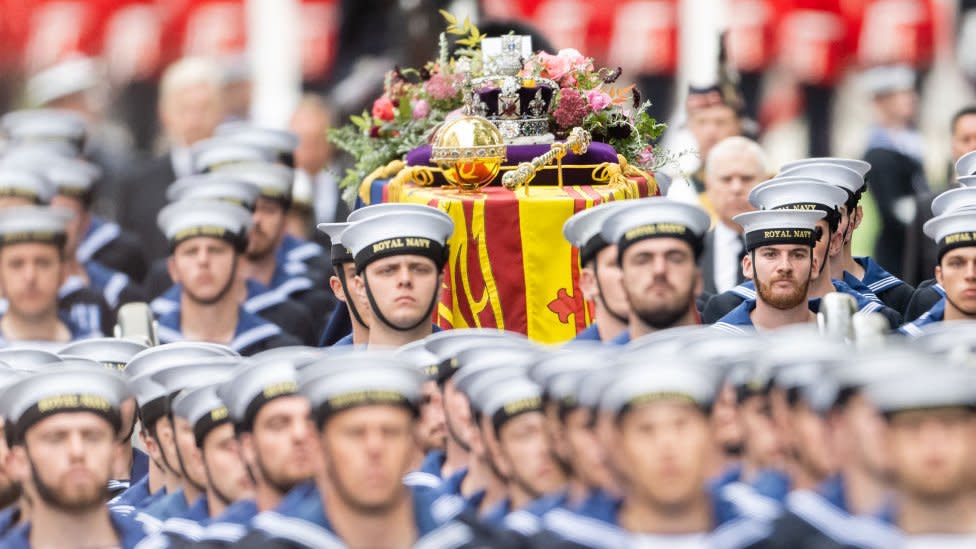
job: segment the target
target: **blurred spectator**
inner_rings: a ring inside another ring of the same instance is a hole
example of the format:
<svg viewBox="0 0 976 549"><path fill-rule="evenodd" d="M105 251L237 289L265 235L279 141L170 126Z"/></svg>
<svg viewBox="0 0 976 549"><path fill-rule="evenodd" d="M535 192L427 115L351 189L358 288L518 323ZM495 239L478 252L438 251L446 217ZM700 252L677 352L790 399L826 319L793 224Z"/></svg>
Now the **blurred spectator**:
<svg viewBox="0 0 976 549"><path fill-rule="evenodd" d="M149 263L168 254L167 242L156 225L156 215L166 203L166 189L175 179L192 173L191 145L211 136L223 117L222 90L222 73L218 66L202 58L185 58L168 67L162 78L160 87L159 112L167 152L132 171L129 178L120 188L120 209L118 219L123 227L138 234L143 242L145 255Z"/></svg>
<svg viewBox="0 0 976 549"><path fill-rule="evenodd" d="M697 193L704 192L704 176L705 162L713 146L724 139L741 134L742 129L740 117L741 102L732 90L725 86L714 85L706 87L690 87L686 103L689 129L694 139L701 162L699 170L689 178Z"/></svg>
<svg viewBox="0 0 976 549"><path fill-rule="evenodd" d="M744 252L741 227L732 221L733 216L753 209L748 200L749 192L768 175L768 164L765 153L756 142L742 136L733 136L722 140L710 149L705 165L705 191L703 195L703 205L712 215L713 227L705 236L705 249L701 261L705 293L716 294L729 290L744 281L741 265L741 259Z"/></svg>
<svg viewBox="0 0 976 549"><path fill-rule="evenodd" d="M924 199L930 191L923 168L923 144L921 136L915 128L918 98L915 88L915 72L907 66L874 67L863 74L863 83L872 96L876 115L875 125L870 131L864 159L872 165L868 180L869 189L877 203L881 220L881 227L873 258L892 274L915 286L919 280L905 279L906 264L905 241L909 227L916 217L918 200Z"/></svg>
<svg viewBox="0 0 976 549"><path fill-rule="evenodd" d="M908 280L921 281L930 279L937 263L937 249L929 244L929 239L923 232L923 226L932 216L930 204L935 193L934 191L916 196L916 215L909 230L905 243L905 249L909 251L906 258L904 275ZM955 164L963 155L976 150L976 105L969 105L957 111L953 116L950 123L951 139L951 160L948 166L945 188L957 188Z"/></svg>
<svg viewBox="0 0 976 549"><path fill-rule="evenodd" d="M225 119L229 121L248 121L250 114L252 95L252 80L250 67L246 59L242 56L233 58L224 63L223 82L223 98L225 113Z"/></svg>
<svg viewBox="0 0 976 549"><path fill-rule="evenodd" d="M323 99L314 95L306 95L300 101L291 119L290 128L299 138L299 144L295 151L295 166L294 203L289 216L287 232L304 239L308 236L311 224L344 221L349 212L348 204L342 199L335 170L330 170L334 150L326 137L331 121L331 112Z"/></svg>
<svg viewBox="0 0 976 549"><path fill-rule="evenodd" d="M105 119L106 95L109 90L102 84L103 72L94 59L87 57L73 57L36 73L28 79L26 87L27 101L30 107L62 109L77 113L83 117L87 126L83 156L101 168L102 176L94 189L92 210L105 217L114 218L119 183L125 168L132 161L133 142L126 129Z"/></svg>

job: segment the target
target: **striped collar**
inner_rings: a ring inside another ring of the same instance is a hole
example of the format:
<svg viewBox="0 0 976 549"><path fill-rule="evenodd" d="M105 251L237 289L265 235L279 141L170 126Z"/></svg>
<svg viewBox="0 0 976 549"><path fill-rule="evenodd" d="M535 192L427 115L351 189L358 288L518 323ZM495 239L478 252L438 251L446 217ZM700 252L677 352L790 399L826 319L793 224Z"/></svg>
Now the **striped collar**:
<svg viewBox="0 0 976 549"><path fill-rule="evenodd" d="M241 306L238 310L238 319L233 339L227 346L238 352L248 347L281 334L281 328L245 310ZM158 332L160 343L168 343L184 340L180 327L181 319L179 305L175 309L166 314L159 316L158 321Z"/></svg>
<svg viewBox="0 0 976 549"><path fill-rule="evenodd" d="M912 322L905 324L898 328L898 332L909 337L916 337L922 334L923 328L931 324L942 322L944 318L946 302L946 298L942 297L935 305Z"/></svg>
<svg viewBox="0 0 976 549"><path fill-rule="evenodd" d="M77 260L81 263L86 263L103 248L121 235L121 229L119 225L96 216L92 216L90 225L78 246L75 255Z"/></svg>

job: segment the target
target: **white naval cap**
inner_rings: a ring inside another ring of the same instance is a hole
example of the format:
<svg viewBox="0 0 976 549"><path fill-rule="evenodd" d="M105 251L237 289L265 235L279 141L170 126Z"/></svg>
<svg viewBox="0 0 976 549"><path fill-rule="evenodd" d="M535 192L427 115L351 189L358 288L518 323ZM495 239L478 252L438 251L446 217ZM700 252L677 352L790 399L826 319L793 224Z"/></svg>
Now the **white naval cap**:
<svg viewBox="0 0 976 549"><path fill-rule="evenodd" d="M860 79L862 85L866 91L876 97L894 92L911 90L915 88L916 72L908 65L886 65L871 68L866 70L861 74Z"/></svg>
<svg viewBox="0 0 976 549"><path fill-rule="evenodd" d="M263 149L224 137L212 137L198 142L191 146L191 152L194 172L205 173L218 171L226 167L237 165L250 165L273 162L273 158L268 150Z"/></svg>
<svg viewBox="0 0 976 549"><path fill-rule="evenodd" d="M395 351L395 357L411 364L424 374L429 381L436 381L438 376L440 360L436 355L426 348L425 341L422 339L404 345Z"/></svg>
<svg viewBox="0 0 976 549"><path fill-rule="evenodd" d="M931 205L932 215L939 216L966 208L976 208L976 187L963 187L949 190L940 194L933 199ZM976 177L971 178L976 180Z"/></svg>
<svg viewBox="0 0 976 549"><path fill-rule="evenodd" d="M857 172L863 180L871 169L871 165L865 161L857 159L834 157L813 157L793 161L783 164L780 168L780 174L798 167L810 164L830 164L842 166Z"/></svg>
<svg viewBox="0 0 976 549"><path fill-rule="evenodd" d="M759 184L750 191L748 198L751 204L758 209L769 210L787 209L796 210L817 210L825 212L829 218L839 216L839 207L845 204L848 197L844 190L821 179L816 179L812 177L788 176L769 180Z"/></svg>
<svg viewBox="0 0 976 549"><path fill-rule="evenodd" d="M292 361L272 358L260 360L254 360L241 366L234 374L233 378L227 380L216 387L216 394L226 406L238 432L251 432L255 418L262 407L269 402L281 397L292 396L298 394L298 377L296 368Z"/></svg>
<svg viewBox="0 0 976 549"><path fill-rule="evenodd" d="M959 178L976 175L976 150L965 154L958 159L955 164L955 171L958 179Z"/></svg>
<svg viewBox="0 0 976 549"><path fill-rule="evenodd" d="M128 397L127 386L117 371L104 368L77 368L67 367L49 369L35 373L12 384L0 396L0 415L8 421L8 429L13 429L12 441L22 441L27 429L42 419L58 413L87 411L100 415L110 422L117 432L121 424L119 411L122 401Z"/></svg>
<svg viewBox="0 0 976 549"><path fill-rule="evenodd" d="M229 140L265 150L273 156L274 160L289 167L294 167L294 152L299 143L298 136L292 131L260 127L246 122L234 121L221 124L216 128L215 135Z"/></svg>
<svg viewBox="0 0 976 549"><path fill-rule="evenodd" d="M654 197L627 202L627 207L614 210L604 217L600 230L601 240L618 245L618 262L629 245L648 238L663 237L677 238L686 241L694 251L697 258L703 250L703 239L711 223L709 215L701 207L661 197Z"/></svg>
<svg viewBox="0 0 976 549"><path fill-rule="evenodd" d="M369 263L379 259L395 255L419 255L431 259L439 269L447 262L447 243L454 229L454 224L450 216L436 208L428 207L429 212L397 212L356 222L350 225L341 235L341 241L353 254L358 272L362 271Z"/></svg>
<svg viewBox="0 0 976 549"><path fill-rule="evenodd" d="M27 242L36 242L47 243L63 247L65 241L68 222L73 218L73 214L70 210L45 206L16 206L8 208L0 209L0 245L13 244Z"/></svg>
<svg viewBox="0 0 976 549"><path fill-rule="evenodd" d="M258 188L261 197L282 202L287 206L291 201L293 184L295 175L292 169L278 164L264 163L255 163L257 164L230 165L219 170L219 174L238 179L253 184Z"/></svg>
<svg viewBox="0 0 976 549"><path fill-rule="evenodd" d="M338 266L347 263L353 263L353 256L350 250L343 245L341 241L341 234L352 224L348 222L335 222L333 223L321 223L317 225L317 230L324 233L329 236L331 247L330 259L333 266Z"/></svg>
<svg viewBox="0 0 976 549"><path fill-rule="evenodd" d="M175 342L147 348L134 356L129 362L124 370L125 376L129 378L144 374L150 374L164 368L196 361L207 358L236 357L241 356L228 347L214 343L202 342Z"/></svg>
<svg viewBox="0 0 976 549"><path fill-rule="evenodd" d="M360 351L361 358L354 367L304 369L299 376L300 393L307 397L319 428L334 414L359 406L382 405L404 406L417 414L422 394L422 387L425 377L416 367L387 353L372 353L368 351Z"/></svg>
<svg viewBox="0 0 976 549"><path fill-rule="evenodd" d="M0 130L9 142L20 143L55 141L66 143L72 146L74 151L74 156L79 155L83 147L86 134L86 125L84 119L76 113L70 111L57 109L30 109L11 112L0 117Z"/></svg>
<svg viewBox="0 0 976 549"><path fill-rule="evenodd" d="M49 204L54 195L54 184L44 175L35 170L4 166L0 160L0 197L15 198L21 198L36 205Z"/></svg>
<svg viewBox="0 0 976 549"><path fill-rule="evenodd" d="M431 213L431 209L437 209L427 205L411 203L379 203L356 209L349 213L346 222L351 223L395 213Z"/></svg>
<svg viewBox="0 0 976 549"><path fill-rule="evenodd" d="M227 175L224 171L217 173L196 174L180 178L175 181L167 188L166 197L168 201L173 202L184 200L204 200L226 202L253 211L259 190L255 185L240 178Z"/></svg>
<svg viewBox="0 0 976 549"><path fill-rule="evenodd" d="M539 347L519 344L512 345L497 344L468 348L456 354L456 360L458 364L458 371L453 378L454 383L458 390L470 397L473 396L472 385L474 379L489 371L496 370L507 370L521 376L527 375L528 368L544 355Z"/></svg>
<svg viewBox="0 0 976 549"><path fill-rule="evenodd" d="M948 252L956 248L976 246L976 209L963 208L963 209L949 212L931 219L924 224L922 231L938 245L938 259L941 263L942 257Z"/></svg>
<svg viewBox="0 0 976 549"><path fill-rule="evenodd" d="M122 338L91 338L68 344L59 351L59 355L81 357L96 361L105 366L114 368L120 371L125 369L128 363L137 355L150 347L136 341Z"/></svg>
<svg viewBox="0 0 976 549"><path fill-rule="evenodd" d="M88 91L96 87L100 80L99 67L95 60L86 56L74 56L38 72L29 78L26 85L26 94L28 103L35 107L42 107L56 100L76 94Z"/></svg>
<svg viewBox="0 0 976 549"><path fill-rule="evenodd" d="M159 212L157 219L158 226L169 241L171 250L187 239L204 236L222 239L232 243L239 251L243 251L247 243L247 235L252 223L252 213L243 207L224 202L204 200L187 199L170 203Z"/></svg>
<svg viewBox="0 0 976 549"><path fill-rule="evenodd" d="M867 396L884 415L907 411L954 407L976 408L976 371L970 368L947 366L934 359L916 361L914 371L884 378L868 385L865 389Z"/></svg>
<svg viewBox="0 0 976 549"><path fill-rule="evenodd" d="M563 236L571 245L579 250L580 264L584 265L596 257L599 252L610 244L616 244L615 240L607 240L601 233L606 219L614 213L631 204L634 201L611 201L581 211L568 218L563 226Z"/></svg>
<svg viewBox="0 0 976 549"><path fill-rule="evenodd" d="M46 350L24 347L14 347L10 348L0 349L0 362L9 366L15 369L29 371L38 371L59 363L61 359L57 354Z"/></svg>
<svg viewBox="0 0 976 549"><path fill-rule="evenodd" d="M865 189L865 184L864 176L857 171L841 164L826 162L810 162L783 169L773 180L777 180L787 177L808 177L821 180L844 189L850 197Z"/></svg>
<svg viewBox="0 0 976 549"><path fill-rule="evenodd" d="M531 345L528 339L522 334L489 328L460 328L433 333L422 340L425 348L437 357L439 361L437 379L439 383L443 383L454 376L461 365L457 358L462 351L472 348L495 345L502 346L510 346L514 344Z"/></svg>
<svg viewBox="0 0 976 549"><path fill-rule="evenodd" d="M630 367L623 369L604 389L599 401L599 407L603 411L619 415L643 404L664 400L676 400L688 402L709 410L720 385L720 378L704 368L691 364L666 363L657 365L652 368L642 367Z"/></svg>
<svg viewBox="0 0 976 549"><path fill-rule="evenodd" d="M542 391L541 386L523 376L506 379L502 378L495 380L482 390L477 391L471 404L479 410L483 416L489 418L496 435L505 424L527 413L543 413Z"/></svg>
<svg viewBox="0 0 976 549"><path fill-rule="evenodd" d="M230 378L241 364L244 359L240 357L228 357L216 358L208 357L195 361L169 367L158 370L151 374L152 379L165 390L168 397L175 398L179 393L193 388L220 383Z"/></svg>
<svg viewBox="0 0 976 549"><path fill-rule="evenodd" d="M51 164L45 174L53 186L56 194L83 199L90 197L93 187L102 175L101 169L94 164L78 158L65 158Z"/></svg>
<svg viewBox="0 0 976 549"><path fill-rule="evenodd" d="M171 406L174 416L186 419L192 429L197 446L202 448L205 437L215 428L231 422L227 406L217 394L217 386L214 382L204 385L184 390L173 401Z"/></svg>
<svg viewBox="0 0 976 549"><path fill-rule="evenodd" d="M744 229L745 249L751 251L762 246L782 244L800 244L812 247L818 239L816 223L825 217L825 212L817 210L762 210L738 214L732 220Z"/></svg>

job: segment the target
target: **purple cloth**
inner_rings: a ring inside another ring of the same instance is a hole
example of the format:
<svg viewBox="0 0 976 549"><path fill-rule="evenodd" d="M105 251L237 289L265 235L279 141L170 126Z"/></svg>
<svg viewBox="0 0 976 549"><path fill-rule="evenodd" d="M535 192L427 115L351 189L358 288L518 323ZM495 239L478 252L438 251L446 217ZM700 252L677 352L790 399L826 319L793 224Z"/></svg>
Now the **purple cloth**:
<svg viewBox="0 0 976 549"><path fill-rule="evenodd" d="M568 168L571 174L573 165L591 166L583 169L589 173L593 166L606 162L617 163L617 153L610 145L599 142L592 142L584 155L576 155L569 151L562 161L564 170ZM527 162L549 150L551 145L545 144L538 145L508 145L507 150L507 158L503 166L515 166L522 162ZM407 166L435 166L430 160L432 146L428 144L411 150L406 157ZM542 170L533 181L535 185L554 185L558 183L557 175L555 170ZM440 173L434 173L435 185L447 185L446 181ZM492 185L501 185L501 173L492 183ZM580 184L578 177L566 183Z"/></svg>

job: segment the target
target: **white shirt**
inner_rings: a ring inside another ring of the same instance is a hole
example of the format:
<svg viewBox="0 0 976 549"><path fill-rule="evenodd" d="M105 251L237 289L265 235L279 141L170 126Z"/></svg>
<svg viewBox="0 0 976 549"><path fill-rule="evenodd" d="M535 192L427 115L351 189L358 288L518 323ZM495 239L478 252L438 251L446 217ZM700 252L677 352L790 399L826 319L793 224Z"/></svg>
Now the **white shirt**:
<svg viewBox="0 0 976 549"><path fill-rule="evenodd" d="M739 256L743 248L742 235L730 228L721 221L717 221L714 228L715 237L713 254L714 260L714 267L713 277L718 294L727 291L737 286L741 270L741 263Z"/></svg>
<svg viewBox="0 0 976 549"><path fill-rule="evenodd" d="M193 158L191 151L189 147L177 147L173 146L170 151L172 167L177 178L185 177L194 173Z"/></svg>
<svg viewBox="0 0 976 549"><path fill-rule="evenodd" d="M632 549L707 549L709 546L708 539L708 535L704 533L698 534L674 535L641 535L637 534L633 535L631 543L629 547Z"/></svg>

